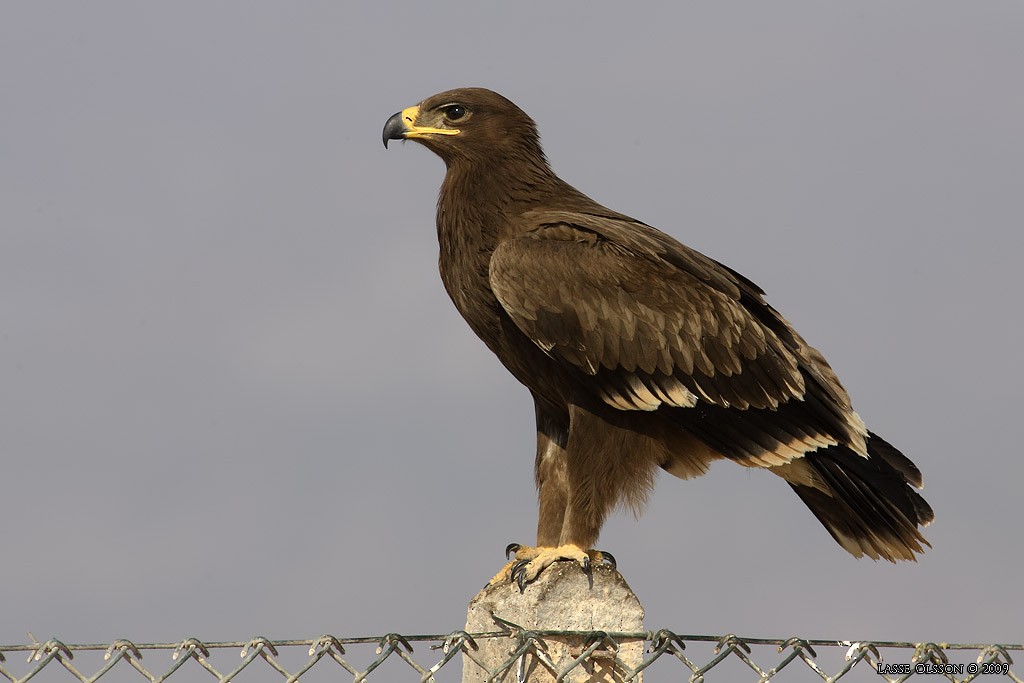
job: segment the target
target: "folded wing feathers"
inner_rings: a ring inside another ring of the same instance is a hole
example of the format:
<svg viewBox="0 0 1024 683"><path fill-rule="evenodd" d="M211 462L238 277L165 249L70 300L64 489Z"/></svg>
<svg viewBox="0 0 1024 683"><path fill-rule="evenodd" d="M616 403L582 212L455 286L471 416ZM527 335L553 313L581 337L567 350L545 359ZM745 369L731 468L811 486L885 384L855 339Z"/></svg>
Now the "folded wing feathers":
<svg viewBox="0 0 1024 683"><path fill-rule="evenodd" d="M790 401L807 402L801 410L815 423L836 425L855 453L866 457L866 427L850 406L848 397L822 356L804 342L762 298L757 286L708 258L648 229L623 229L623 221L610 217L587 217L587 227L579 227L580 215L569 212L546 212L541 227L525 237L501 244L492 257L490 276L493 291L516 324L546 353L569 362L591 377L602 400L618 409L652 411L664 405L689 409L701 402L722 407L766 409L772 413ZM748 429L746 461L763 466L780 464L814 449L837 444L837 436L813 429L772 436L774 417L747 415L765 430ZM615 240L602 237L602 232L614 233Z"/></svg>
<svg viewBox="0 0 1024 683"><path fill-rule="evenodd" d="M624 402L643 410L652 410L658 402L686 408L698 395L706 401L739 407L771 407L802 394L802 380L796 360L777 338L721 291L701 284L702 280L663 261L659 264L618 253L610 254L600 240L567 240L571 233L560 227L541 239L533 238L504 244L494 254L490 276L496 296L519 326L546 352L569 361L592 376L605 371L622 375L619 390L608 396L611 404L622 409ZM650 378L656 373L677 378L669 390L662 390ZM643 287L644 282L653 277L670 287ZM699 277L712 279L708 268L697 262ZM576 266L567 271L561 266L568 260ZM746 376L740 385L730 378ZM623 270L609 271L609 264ZM756 367L767 363L769 370Z"/></svg>

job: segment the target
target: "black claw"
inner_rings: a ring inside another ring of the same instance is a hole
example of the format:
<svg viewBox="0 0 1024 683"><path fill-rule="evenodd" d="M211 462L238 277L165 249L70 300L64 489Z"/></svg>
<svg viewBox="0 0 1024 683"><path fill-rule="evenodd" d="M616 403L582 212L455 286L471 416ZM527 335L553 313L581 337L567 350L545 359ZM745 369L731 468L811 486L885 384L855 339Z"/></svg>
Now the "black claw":
<svg viewBox="0 0 1024 683"><path fill-rule="evenodd" d="M584 556L584 557L581 563L582 568L585 573L589 575L592 569L590 560L589 556Z"/></svg>
<svg viewBox="0 0 1024 683"><path fill-rule="evenodd" d="M602 560L606 563L613 569L617 569L617 562L614 556L610 553L606 551L599 551L602 557Z"/></svg>
<svg viewBox="0 0 1024 683"><path fill-rule="evenodd" d="M525 590L526 578L526 567L529 563L529 560L521 560L512 565L510 572L510 579L517 584L520 589L521 593Z"/></svg>
<svg viewBox="0 0 1024 683"><path fill-rule="evenodd" d="M524 585L523 576L526 572L526 566L529 562L526 560L520 560L511 566L513 567L509 571L509 579L519 587L519 592L522 593L523 583Z"/></svg>
<svg viewBox="0 0 1024 683"><path fill-rule="evenodd" d="M523 547L517 543L511 543L507 545L505 551L506 559L509 559L510 555L511 555L519 551Z"/></svg>

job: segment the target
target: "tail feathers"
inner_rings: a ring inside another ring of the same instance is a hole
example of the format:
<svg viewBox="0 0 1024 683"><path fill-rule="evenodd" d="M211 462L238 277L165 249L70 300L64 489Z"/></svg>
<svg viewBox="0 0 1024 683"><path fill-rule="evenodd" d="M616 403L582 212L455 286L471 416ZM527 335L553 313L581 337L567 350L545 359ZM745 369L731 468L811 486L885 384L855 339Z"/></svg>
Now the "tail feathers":
<svg viewBox="0 0 1024 683"><path fill-rule="evenodd" d="M923 487L923 478L921 472L913 462L893 446L873 432L869 432L869 455L880 458L903 476L906 482L919 489Z"/></svg>
<svg viewBox="0 0 1024 683"><path fill-rule="evenodd" d="M934 514L930 506L912 486L921 487L921 473L915 465L894 447L872 433L868 442L869 458L864 458L842 446L835 446L805 454L800 477L790 476L790 472L780 471L798 495L841 546L856 557L867 556L877 560L913 560L930 545L918 529L933 521Z"/></svg>

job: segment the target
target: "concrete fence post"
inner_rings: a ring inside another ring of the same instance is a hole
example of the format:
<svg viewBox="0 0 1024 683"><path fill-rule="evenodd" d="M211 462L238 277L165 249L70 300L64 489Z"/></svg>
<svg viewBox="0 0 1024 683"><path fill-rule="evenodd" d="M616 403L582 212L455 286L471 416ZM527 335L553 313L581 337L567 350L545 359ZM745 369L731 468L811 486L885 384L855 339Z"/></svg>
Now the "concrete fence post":
<svg viewBox="0 0 1024 683"><path fill-rule="evenodd" d="M560 562L545 570L535 582L528 584L523 592L513 583L503 583L486 587L472 599L469 605L465 630L469 633L511 630L510 638L481 638L477 642L480 649L463 654L463 683L483 683L496 671L509 662L511 655L523 644L522 631L506 626L502 622L514 623L524 631L571 631L642 632L644 611L638 599L617 571L606 565L597 565L588 577L576 563ZM551 683L582 654L588 645L581 636L542 635L535 645L516 658L515 662L494 679L501 683L516 683L519 679L535 683ZM628 673L615 659L634 670L643 661L644 638L616 638L617 650L608 643L597 649L562 680L568 683L611 683L623 680ZM634 681L641 683L643 677L639 676Z"/></svg>

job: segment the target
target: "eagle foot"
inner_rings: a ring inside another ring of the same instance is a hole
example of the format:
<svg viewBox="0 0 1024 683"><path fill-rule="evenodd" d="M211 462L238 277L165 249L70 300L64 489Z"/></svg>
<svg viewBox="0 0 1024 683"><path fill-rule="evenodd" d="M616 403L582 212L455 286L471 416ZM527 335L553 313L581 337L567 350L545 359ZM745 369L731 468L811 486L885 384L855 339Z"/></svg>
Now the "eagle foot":
<svg viewBox="0 0 1024 683"><path fill-rule="evenodd" d="M545 568L558 561L575 561L585 573L590 574L594 564L606 564L616 569L616 559L609 553L597 550L584 550L578 546L571 544L554 547L545 546L527 547L512 542L506 549L506 558L514 552L515 558L504 566L487 585L489 586L507 582L514 582L522 592L527 584L535 580Z"/></svg>

